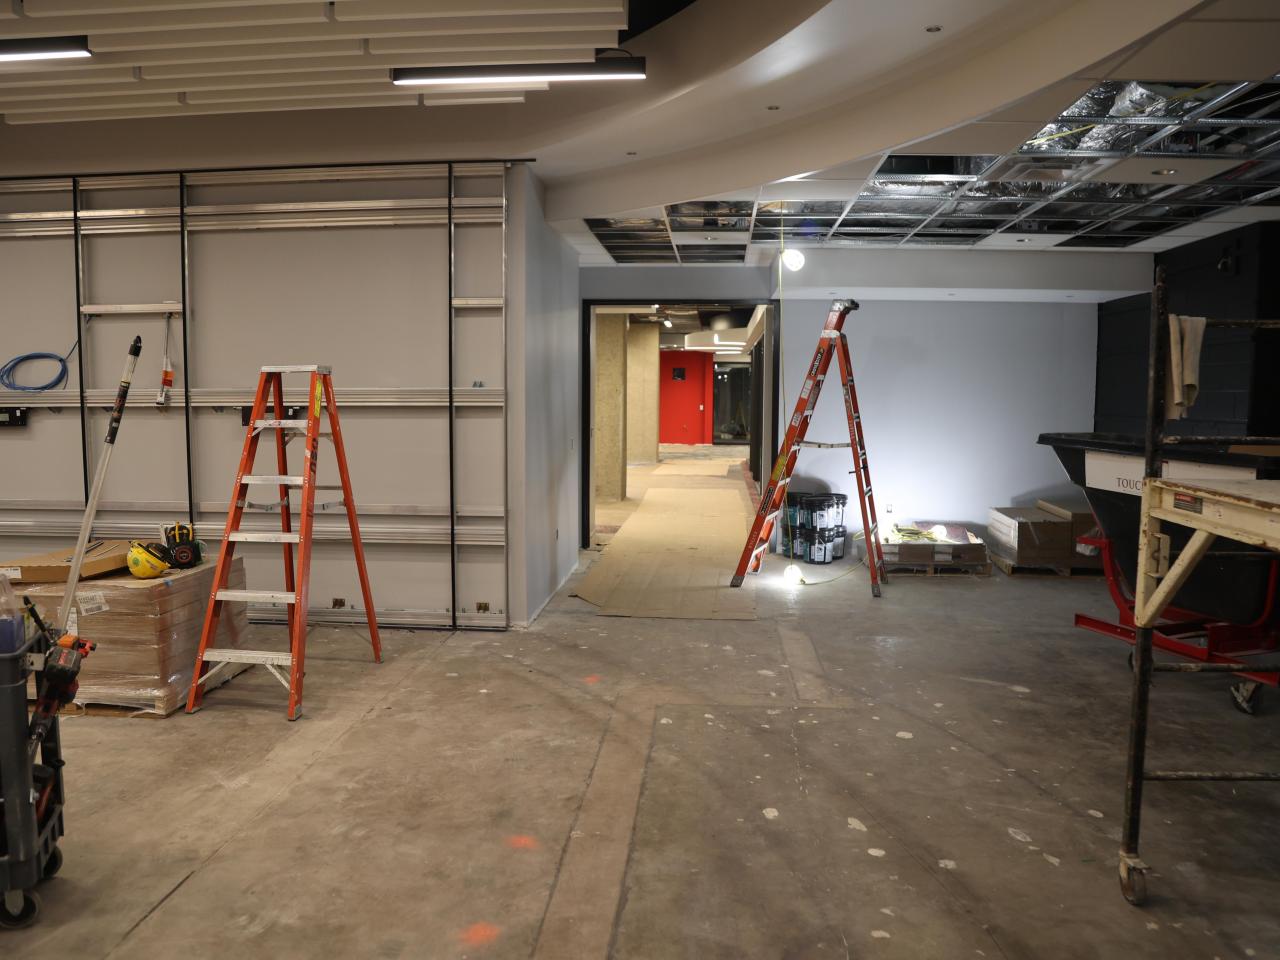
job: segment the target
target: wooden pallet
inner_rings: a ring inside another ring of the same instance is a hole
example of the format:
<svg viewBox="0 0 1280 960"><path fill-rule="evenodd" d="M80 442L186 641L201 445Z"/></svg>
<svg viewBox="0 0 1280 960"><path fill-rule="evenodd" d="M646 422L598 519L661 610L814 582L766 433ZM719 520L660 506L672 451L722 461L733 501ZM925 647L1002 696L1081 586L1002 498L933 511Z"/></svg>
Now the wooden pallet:
<svg viewBox="0 0 1280 960"><path fill-rule="evenodd" d="M992 553L991 558L992 563L1008 576L1072 577L1096 577L1104 575L1104 570L1100 567L1070 567L1053 565L1037 566L1018 565L1009 559L998 554Z"/></svg>
<svg viewBox="0 0 1280 960"><path fill-rule="evenodd" d="M936 562L928 563L902 563L894 561L885 561L884 568L887 574L894 575L921 576L951 576L963 574L986 577L992 574L991 562L975 563Z"/></svg>

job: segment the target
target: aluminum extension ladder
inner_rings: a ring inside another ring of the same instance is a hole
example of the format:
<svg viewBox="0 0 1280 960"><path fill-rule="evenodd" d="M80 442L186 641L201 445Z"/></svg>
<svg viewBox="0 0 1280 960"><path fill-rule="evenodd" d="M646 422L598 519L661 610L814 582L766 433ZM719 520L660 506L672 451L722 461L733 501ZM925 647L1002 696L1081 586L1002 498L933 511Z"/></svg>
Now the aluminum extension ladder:
<svg viewBox="0 0 1280 960"><path fill-rule="evenodd" d="M857 488L867 552L867 561L873 597L881 596L881 585L886 579L864 436L847 340L842 328L847 315L858 308L857 301L835 300L832 304L769 481L762 494L758 510L731 583L734 588L742 584L747 573L759 571L779 515L785 508L787 490L801 448L850 448L854 456ZM808 442L805 437L833 356L837 359L842 386L850 439L848 443Z"/></svg>
<svg viewBox="0 0 1280 960"><path fill-rule="evenodd" d="M262 366L233 494L197 655L187 706L188 714L199 709L208 680L229 663L261 664L289 690L288 719L295 720L300 715L305 671L305 647L317 469L317 460L322 404L326 409L338 469L375 661L381 662L380 640L331 379L329 366ZM214 647L222 603L229 602L286 603L291 649L283 652ZM283 548L285 590L239 590L226 587L237 543L280 543ZM244 531L240 528L251 485L275 486L279 489L281 524L279 532ZM309 373L308 399L305 419L286 419L283 374ZM251 474L260 436L265 429L275 432L278 474ZM288 474L286 444L295 435L306 437L302 475ZM299 527L294 531L289 497L291 489L300 489ZM272 417L266 417L268 403L272 404ZM288 667L287 680L278 668ZM297 546L296 570L293 546Z"/></svg>

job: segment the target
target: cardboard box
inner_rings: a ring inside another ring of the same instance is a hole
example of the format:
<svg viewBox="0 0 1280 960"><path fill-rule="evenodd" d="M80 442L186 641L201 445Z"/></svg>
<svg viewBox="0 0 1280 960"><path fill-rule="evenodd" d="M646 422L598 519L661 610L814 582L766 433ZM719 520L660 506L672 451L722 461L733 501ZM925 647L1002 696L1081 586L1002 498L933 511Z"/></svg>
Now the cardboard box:
<svg viewBox="0 0 1280 960"><path fill-rule="evenodd" d="M993 551L1018 566L1070 566L1072 562L1073 544L1071 522L1037 507L999 507L990 509L988 521L988 543Z"/></svg>
<svg viewBox="0 0 1280 960"><path fill-rule="evenodd" d="M65 583L69 575L75 544L71 543L67 548L40 555L0 561L0 572L16 583ZM91 540L87 548L81 574L81 580L126 569L130 543L126 540Z"/></svg>
<svg viewBox="0 0 1280 960"><path fill-rule="evenodd" d="M886 563L895 563L903 565L928 564L980 564L988 562L988 552L984 542L961 524L941 523L934 521L914 521L908 524L895 525L888 530L882 543L882 549ZM938 539L903 541L895 539L899 526L912 527L933 532Z"/></svg>
<svg viewBox="0 0 1280 960"><path fill-rule="evenodd" d="M84 662L79 679L78 703L129 707L166 716L185 702L215 571L216 562L209 560L192 569L168 571L165 576L141 581L127 572L78 585L70 630L99 646ZM216 645L224 647L249 647L247 605L237 602L223 604ZM64 593L65 583L34 586L24 591L41 611L57 609ZM242 590L245 580L243 558L236 557L229 572L228 587ZM216 676L213 687L242 671L244 665L230 664Z"/></svg>
<svg viewBox="0 0 1280 960"><path fill-rule="evenodd" d="M1071 522L1072 552L1070 556L1070 566L1077 568L1102 568L1101 553L1085 554L1079 551L1077 544L1079 538L1093 534L1097 531L1097 522L1087 501L1082 497L1065 496L1037 500L1037 508Z"/></svg>

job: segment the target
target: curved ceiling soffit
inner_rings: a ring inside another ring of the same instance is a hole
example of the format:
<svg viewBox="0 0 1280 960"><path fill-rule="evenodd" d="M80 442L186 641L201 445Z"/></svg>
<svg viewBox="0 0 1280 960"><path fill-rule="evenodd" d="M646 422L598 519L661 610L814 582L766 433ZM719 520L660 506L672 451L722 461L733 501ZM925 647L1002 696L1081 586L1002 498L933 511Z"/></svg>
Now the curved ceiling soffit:
<svg viewBox="0 0 1280 960"><path fill-rule="evenodd" d="M548 220L557 221L609 215L756 187L810 170L828 168L879 153L957 127L1011 105L1130 46L1201 6L1200 0L1148 0L1119 4L1111 0L1079 0L1071 5L984 50L983 54L923 70L871 98L866 94L786 122L698 148L548 183L546 206Z"/></svg>
<svg viewBox="0 0 1280 960"><path fill-rule="evenodd" d="M625 45L628 51L648 58L650 78L641 84L581 86L557 89L553 98L541 98L524 103L517 126L507 132L517 148L511 155L543 157L550 151L569 154L575 141L589 144L607 125L625 125L638 116L657 111L765 51L827 5L831 0L791 0L783 5L774 0L700 0Z"/></svg>

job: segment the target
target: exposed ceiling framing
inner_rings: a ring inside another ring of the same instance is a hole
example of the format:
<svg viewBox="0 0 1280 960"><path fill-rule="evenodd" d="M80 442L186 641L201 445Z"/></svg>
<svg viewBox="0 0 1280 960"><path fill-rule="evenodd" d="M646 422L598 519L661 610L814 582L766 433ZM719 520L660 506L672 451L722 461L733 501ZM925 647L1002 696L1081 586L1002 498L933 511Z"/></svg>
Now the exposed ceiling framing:
<svg viewBox="0 0 1280 960"><path fill-rule="evenodd" d="M518 84L497 93L464 86L442 87L422 96L391 84L391 68L592 61L598 49L612 47L627 24L627 0L283 0L266 3L221 0L0 0L0 39L87 34L92 60L21 62L0 64L0 111L6 124L21 124L248 112L394 106L421 106L517 102L546 84Z"/></svg>
<svg viewBox="0 0 1280 960"><path fill-rule="evenodd" d="M718 199L668 205L663 218L646 222L643 244L633 244L621 220L587 222L604 248L620 263L671 263L670 255L644 256L673 246L684 263L744 262L748 244L780 245L970 246L997 237L1039 247L1123 248L1245 205L1280 205L1280 82L1214 83L1161 83L1111 80L1099 83L1025 142L1003 155L886 155L849 199L776 200ZM799 179L786 185L802 191L806 182L826 183ZM707 244L690 241L700 233Z"/></svg>

